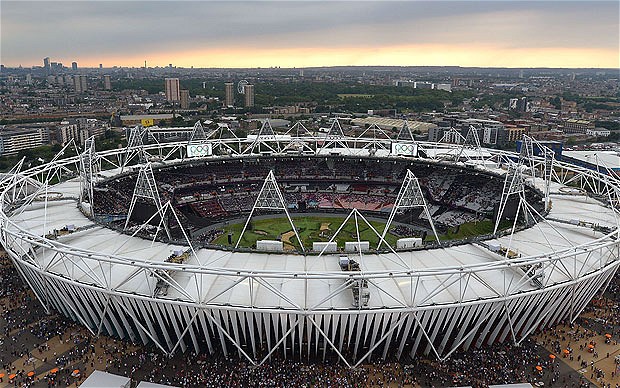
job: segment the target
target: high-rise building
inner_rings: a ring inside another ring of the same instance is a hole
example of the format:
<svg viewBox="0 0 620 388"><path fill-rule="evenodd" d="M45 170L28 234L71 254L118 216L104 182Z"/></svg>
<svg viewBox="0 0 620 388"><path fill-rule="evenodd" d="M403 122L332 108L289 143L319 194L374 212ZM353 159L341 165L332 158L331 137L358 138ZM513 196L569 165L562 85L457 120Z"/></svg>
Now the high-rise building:
<svg viewBox="0 0 620 388"><path fill-rule="evenodd" d="M104 75L104 89L107 90L111 90L111 79L110 75Z"/></svg>
<svg viewBox="0 0 620 388"><path fill-rule="evenodd" d="M231 82L226 82L225 85L225 106L233 106L234 104L234 84Z"/></svg>
<svg viewBox="0 0 620 388"><path fill-rule="evenodd" d="M171 102L175 102L180 100L180 86L178 78L165 78L165 87L166 99Z"/></svg>
<svg viewBox="0 0 620 388"><path fill-rule="evenodd" d="M49 73L51 69L50 57L45 57L43 60L44 67L45 71Z"/></svg>
<svg viewBox="0 0 620 388"><path fill-rule="evenodd" d="M189 90L180 90L180 108L183 109L189 109L189 103L190 97Z"/></svg>
<svg viewBox="0 0 620 388"><path fill-rule="evenodd" d="M99 69L102 69L103 67L103 65L101 64L99 64Z"/></svg>
<svg viewBox="0 0 620 388"><path fill-rule="evenodd" d="M75 75L73 78L74 84L74 88L76 93L82 93L87 91L88 90L87 79L86 75Z"/></svg>
<svg viewBox="0 0 620 388"><path fill-rule="evenodd" d="M71 66L72 70L73 71L77 71L78 67L78 66L77 62L72 62Z"/></svg>
<svg viewBox="0 0 620 388"><path fill-rule="evenodd" d="M254 85L252 84L248 84L246 85L245 86L245 107L253 107L254 105Z"/></svg>
<svg viewBox="0 0 620 388"><path fill-rule="evenodd" d="M32 76L31 74L27 74L26 77L26 84L31 85L32 83Z"/></svg>

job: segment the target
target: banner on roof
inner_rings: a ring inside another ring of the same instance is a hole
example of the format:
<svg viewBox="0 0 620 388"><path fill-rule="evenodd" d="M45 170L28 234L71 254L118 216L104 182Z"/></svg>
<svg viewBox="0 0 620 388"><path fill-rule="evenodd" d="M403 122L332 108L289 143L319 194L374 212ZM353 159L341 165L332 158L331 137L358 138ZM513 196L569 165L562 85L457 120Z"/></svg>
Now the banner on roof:
<svg viewBox="0 0 620 388"><path fill-rule="evenodd" d="M154 119L152 118L148 118L144 119L141 119L141 125L144 127L149 127L154 125Z"/></svg>
<svg viewBox="0 0 620 388"><path fill-rule="evenodd" d="M418 145L414 143L391 142L391 155L407 156L411 156L416 157L418 153Z"/></svg>
<svg viewBox="0 0 620 388"><path fill-rule="evenodd" d="M212 154L212 144L208 143L204 144L191 144L187 146L187 156L190 157L202 157L211 156Z"/></svg>

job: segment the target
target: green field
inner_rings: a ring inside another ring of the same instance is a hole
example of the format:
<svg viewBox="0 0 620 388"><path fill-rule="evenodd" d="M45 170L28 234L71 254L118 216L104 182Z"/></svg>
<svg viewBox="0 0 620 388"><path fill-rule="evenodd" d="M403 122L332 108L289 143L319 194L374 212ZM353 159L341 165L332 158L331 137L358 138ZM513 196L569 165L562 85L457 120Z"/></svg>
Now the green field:
<svg viewBox="0 0 620 388"><path fill-rule="evenodd" d="M298 249L299 245L286 218L281 217L259 220L252 220L241 241L240 246L245 247L254 247L257 240L276 240L280 238L285 242L285 249ZM339 228L345 217L294 217L293 222L306 249L312 249L312 242L322 241L327 242ZM352 217L339 233L335 240L340 248L344 247L344 241L356 241L357 237L355 223ZM240 223L223 227L225 233L214 240L213 244L228 245L228 233L233 232L232 241L235 246L244 224ZM379 238L363 220L358 218L360 241L369 241L372 248L376 248ZM377 221L369 221L379 234L382 234L385 222ZM385 239L390 244L394 246L398 237L389 233Z"/></svg>
<svg viewBox="0 0 620 388"><path fill-rule="evenodd" d="M299 249L299 245L286 218L281 217L266 219L252 220L249 225L240 244L241 247L255 247L256 240L275 240L282 239L286 250ZM346 217L294 217L293 220L306 250L312 249L312 242L328 242ZM493 233L494 222L490 220L466 223L454 228L450 228L445 234L440 234L439 237L442 241L463 239L469 237ZM235 245L243 228L244 223L237 223L223 227L224 233L212 242L214 244L228 246L228 234L232 233L232 245ZM356 241L357 237L354 219L352 217L339 233L335 240L340 248L344 248L345 241ZM369 241L371 249L376 248L379 238L363 220L358 219L360 241ZM385 221L369 221L380 235L383 231ZM388 233L385 239L391 246L395 247L398 236ZM500 230L511 226L510 222L504 221L500 225ZM431 232L427 234L426 241L428 242L436 240Z"/></svg>

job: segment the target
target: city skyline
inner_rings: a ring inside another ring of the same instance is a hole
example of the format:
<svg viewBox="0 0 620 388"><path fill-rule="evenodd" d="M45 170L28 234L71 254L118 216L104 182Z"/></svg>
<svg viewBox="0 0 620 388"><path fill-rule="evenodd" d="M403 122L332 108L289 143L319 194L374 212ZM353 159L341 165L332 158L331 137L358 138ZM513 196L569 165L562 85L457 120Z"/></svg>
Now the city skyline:
<svg viewBox="0 0 620 388"><path fill-rule="evenodd" d="M44 56L67 65L75 61L81 67L116 66L143 67L145 59L149 67L160 66L235 68L275 67L372 66L376 65L401 66L528 67L620 68L618 1L537 1L377 2L373 1L357 2L177 2L133 1L32 2L2 1L0 62L6 66L41 66Z"/></svg>

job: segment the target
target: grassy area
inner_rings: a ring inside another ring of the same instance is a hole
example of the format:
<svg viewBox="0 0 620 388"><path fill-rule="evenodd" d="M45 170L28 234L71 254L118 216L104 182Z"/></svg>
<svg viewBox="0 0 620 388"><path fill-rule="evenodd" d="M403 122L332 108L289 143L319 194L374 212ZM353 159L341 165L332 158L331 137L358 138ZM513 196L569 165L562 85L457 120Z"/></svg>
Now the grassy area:
<svg viewBox="0 0 620 388"><path fill-rule="evenodd" d="M285 242L285 246L299 248L299 245L286 218L281 217L259 220L253 220L250 224L241 241L240 246L247 247L254 247L257 240L276 240L280 238ZM312 242L329 241L346 217L294 217L293 221L306 248L311 249ZM339 247L343 248L345 241L357 241L357 235L354 219L350 219L336 237L336 241ZM233 245L236 244L243 226L242 222L230 225L224 228L225 233L212 242L215 244L228 245L228 233L232 232ZM360 241L369 241L372 247L376 247L379 239L369 226L362 220L358 219ZM380 235L383 231L385 222L371 220L371 224ZM389 233L385 240L390 244L394 246L398 237Z"/></svg>
<svg viewBox="0 0 620 388"><path fill-rule="evenodd" d="M281 240L285 242L285 249L298 249L299 245L286 218L279 217L269 219L255 220L251 222L240 243L240 247L255 247L257 240ZM339 228L345 217L294 217L293 221L298 231L306 249L312 249L312 242L327 242ZM463 239L469 237L493 233L494 222L490 220L481 221L465 223L454 228L449 229L447 233L439 236L442 241ZM213 244L228 246L228 234L232 233L232 246L236 244L244 223L236 223L224 227L225 233L214 240ZM354 220L350 219L339 233L335 240L340 248L344 248L345 241L357 241L357 235ZM368 225L359 218L358 222L361 241L369 241L372 249L377 246L379 239ZM380 235L383 231L385 221L370 221L371 224ZM389 233L384 237L390 245L395 247L397 239L402 238ZM507 221L502 221L500 229L510 228L512 224ZM435 239L432 233L428 233L425 241L434 241Z"/></svg>

